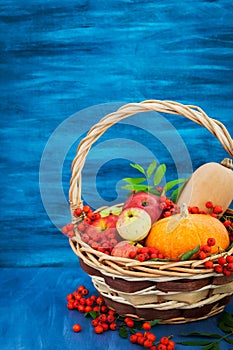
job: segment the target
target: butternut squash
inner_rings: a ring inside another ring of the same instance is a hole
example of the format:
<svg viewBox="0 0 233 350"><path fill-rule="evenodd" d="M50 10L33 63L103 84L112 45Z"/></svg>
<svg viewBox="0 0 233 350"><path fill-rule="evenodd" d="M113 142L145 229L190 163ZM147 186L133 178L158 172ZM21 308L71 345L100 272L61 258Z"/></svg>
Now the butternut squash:
<svg viewBox="0 0 233 350"><path fill-rule="evenodd" d="M221 164L213 162L207 163L199 167L192 175L184 187L179 196L177 204L181 206L184 202L185 203L190 206L198 206L200 210L208 211L204 204L208 201L212 201L215 205L219 205L223 207L223 212L228 208L231 203L233 199L233 182L232 159L224 159Z"/></svg>

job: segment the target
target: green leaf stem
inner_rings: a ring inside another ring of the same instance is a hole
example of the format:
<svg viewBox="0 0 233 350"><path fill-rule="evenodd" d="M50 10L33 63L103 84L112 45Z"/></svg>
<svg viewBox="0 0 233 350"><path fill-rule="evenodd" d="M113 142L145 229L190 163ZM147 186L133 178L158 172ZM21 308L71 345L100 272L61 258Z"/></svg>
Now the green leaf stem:
<svg viewBox="0 0 233 350"><path fill-rule="evenodd" d="M146 171L147 178L150 178L152 175L157 165L157 163L154 159L152 162L148 167Z"/></svg>
<svg viewBox="0 0 233 350"><path fill-rule="evenodd" d="M146 175L144 168L138 164L134 164L130 163L130 166L136 169L145 175Z"/></svg>
<svg viewBox="0 0 233 350"><path fill-rule="evenodd" d="M166 172L166 165L164 164L160 164L157 169L154 176L154 186L155 186L159 185L162 179Z"/></svg>

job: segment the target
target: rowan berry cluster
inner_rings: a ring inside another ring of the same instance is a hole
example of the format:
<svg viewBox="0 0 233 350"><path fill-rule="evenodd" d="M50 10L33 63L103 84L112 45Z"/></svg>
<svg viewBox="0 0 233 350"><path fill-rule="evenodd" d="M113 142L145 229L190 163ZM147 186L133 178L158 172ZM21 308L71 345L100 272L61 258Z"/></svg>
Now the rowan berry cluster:
<svg viewBox="0 0 233 350"><path fill-rule="evenodd" d="M160 219L161 218L165 218L170 216L173 215L180 213L180 207L177 205L170 199L163 195L161 195L159 199L160 205L159 203L159 207L162 211Z"/></svg>
<svg viewBox="0 0 233 350"><path fill-rule="evenodd" d="M150 331L152 327L153 322L145 321L135 321L130 317L121 318L115 311L108 308L105 303L103 297L94 295L88 296L90 291L84 286L80 286L72 293L68 294L66 298L67 302L67 308L70 310L76 310L82 313L86 316L90 316L93 318L91 322L93 329L96 334L101 334L107 331L114 331L118 330L120 335L124 338L127 338L130 333L129 341L133 343L138 344L149 350L173 350L175 347L175 343L170 338L172 337L163 337L158 341L156 343L156 336ZM81 331L83 327L77 323L73 325L72 330L77 333ZM126 330L129 329L129 332Z"/></svg>
<svg viewBox="0 0 233 350"><path fill-rule="evenodd" d="M162 253L160 253L158 249L154 247L140 247L136 250L138 251L131 251L129 254L129 258L135 259L135 257L138 261L142 262L153 259L164 259L164 257Z"/></svg>
<svg viewBox="0 0 233 350"><path fill-rule="evenodd" d="M214 271L217 273L222 273L227 276L231 275L233 272L233 255L229 255L225 257L222 257L224 256L218 258L218 264L214 266Z"/></svg>
<svg viewBox="0 0 233 350"><path fill-rule="evenodd" d="M75 236L74 227L73 223L69 223L65 225L62 229L62 233L66 235L69 238L71 238Z"/></svg>
<svg viewBox="0 0 233 350"><path fill-rule="evenodd" d="M140 345L151 350L171 350L175 349L175 342L170 339L170 337L167 337L163 336L159 341L155 342L156 341L156 337L153 333L149 332L141 333L143 332L135 332L137 333L131 335L130 338L130 342Z"/></svg>
<svg viewBox="0 0 233 350"><path fill-rule="evenodd" d="M224 223L223 224L226 228L229 234L229 238L231 243L233 242L233 220L232 222L233 218L231 217L232 218L228 217L226 217L222 216L224 217L220 220Z"/></svg>
<svg viewBox="0 0 233 350"><path fill-rule="evenodd" d="M208 243L204 245L204 244L200 246L200 247L198 255L199 259L203 260L206 259L209 255L210 257L211 251L211 247L215 245L216 243L216 242L215 238L208 238L207 242Z"/></svg>
<svg viewBox="0 0 233 350"><path fill-rule="evenodd" d="M92 247L92 248L108 255L110 255L113 248L118 242L119 238L116 228L116 221L118 217L115 215L110 215L107 217L102 218L99 212L93 212L91 208L87 205L82 208L78 208L74 211L74 215L81 218L81 220L78 224L77 227L81 234L82 242L86 243Z"/></svg>
<svg viewBox="0 0 233 350"><path fill-rule="evenodd" d="M224 213L223 212L223 210L222 206L216 205L214 205L212 201L209 201L205 203L206 208L210 210L208 211L200 210L198 206L194 206L188 207L188 210L190 214L208 214L216 218L218 218L220 214Z"/></svg>

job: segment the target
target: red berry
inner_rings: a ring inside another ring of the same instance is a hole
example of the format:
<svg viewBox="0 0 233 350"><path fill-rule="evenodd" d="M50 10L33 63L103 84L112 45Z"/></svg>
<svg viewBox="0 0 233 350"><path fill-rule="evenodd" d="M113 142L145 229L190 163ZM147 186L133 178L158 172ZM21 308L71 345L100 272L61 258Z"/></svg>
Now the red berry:
<svg viewBox="0 0 233 350"><path fill-rule="evenodd" d="M75 326L74 324L72 328L74 332L80 332L82 328L80 324L75 324Z"/></svg>
<svg viewBox="0 0 233 350"><path fill-rule="evenodd" d="M114 321L113 323L110 323L109 328L114 331L117 329L117 325Z"/></svg>
<svg viewBox="0 0 233 350"><path fill-rule="evenodd" d="M132 328L133 328L135 324L133 320L128 320L126 323L127 327Z"/></svg>
<svg viewBox="0 0 233 350"><path fill-rule="evenodd" d="M175 347L175 342L171 340L169 340L169 343L167 347L167 350L173 350Z"/></svg>
<svg viewBox="0 0 233 350"><path fill-rule="evenodd" d="M82 291L85 287L82 285L78 287L77 291L78 293L82 293Z"/></svg>
<svg viewBox="0 0 233 350"><path fill-rule="evenodd" d="M84 220L83 220L86 225L90 225L91 223L91 219L87 217L85 217Z"/></svg>
<svg viewBox="0 0 233 350"><path fill-rule="evenodd" d="M143 329L147 331L149 331L151 328L151 324L148 322L144 322L142 326L142 330Z"/></svg>
<svg viewBox="0 0 233 350"><path fill-rule="evenodd" d="M206 253L210 253L211 251L211 247L207 245L201 245L200 247L200 251L202 251Z"/></svg>
<svg viewBox="0 0 233 350"><path fill-rule="evenodd" d="M80 208L76 208L74 211L74 215L79 217L82 213L82 209Z"/></svg>
<svg viewBox="0 0 233 350"><path fill-rule="evenodd" d="M161 344L168 345L169 341L169 339L168 338L164 336L164 337L161 338L160 341Z"/></svg>
<svg viewBox="0 0 233 350"><path fill-rule="evenodd" d="M87 214L87 213L91 211L90 206L86 205L84 206L83 207L83 212Z"/></svg>
<svg viewBox="0 0 233 350"><path fill-rule="evenodd" d="M145 335L145 337L149 340L153 342L156 340L156 336L152 333L150 332L146 332Z"/></svg>
<svg viewBox="0 0 233 350"><path fill-rule="evenodd" d="M199 208L196 206L190 208L190 212L193 214L198 214L199 212Z"/></svg>
<svg viewBox="0 0 233 350"><path fill-rule="evenodd" d="M215 238L208 238L207 243L208 246L210 247L215 245L216 243L216 242Z"/></svg>
<svg viewBox="0 0 233 350"><path fill-rule="evenodd" d="M132 334L130 337L130 342L133 343L137 343L137 340L138 338L136 334Z"/></svg>
<svg viewBox="0 0 233 350"><path fill-rule="evenodd" d="M107 323L103 322L104 323L101 323L102 328L103 326L104 331L107 331L109 329L109 325Z"/></svg>
<svg viewBox="0 0 233 350"><path fill-rule="evenodd" d="M223 225L227 228L231 225L231 221L229 220L227 220L223 222Z"/></svg>
<svg viewBox="0 0 233 350"><path fill-rule="evenodd" d="M82 292L81 292L83 296L84 294L84 296L88 295L89 292L87 288L83 288Z"/></svg>
<svg viewBox="0 0 233 350"><path fill-rule="evenodd" d="M206 207L206 208L210 209L214 207L214 205L212 201L207 201L205 205Z"/></svg>
<svg viewBox="0 0 233 350"><path fill-rule="evenodd" d="M78 224L78 229L80 232L84 232L85 230L85 225L81 222L82 223Z"/></svg>
<svg viewBox="0 0 233 350"><path fill-rule="evenodd" d="M136 251L130 251L129 254L129 258L134 259L136 257L137 253Z"/></svg>
<svg viewBox="0 0 233 350"><path fill-rule="evenodd" d="M204 260L207 256L207 255L204 251L200 251L198 254L198 256L200 260Z"/></svg>
<svg viewBox="0 0 233 350"><path fill-rule="evenodd" d="M73 294L68 294L66 298L67 301L70 301L74 299Z"/></svg>
<svg viewBox="0 0 233 350"><path fill-rule="evenodd" d="M162 344L159 344L157 348L157 350L166 350L166 345Z"/></svg>
<svg viewBox="0 0 233 350"><path fill-rule="evenodd" d="M99 305L104 303L104 301L103 297L99 297L96 299L96 303Z"/></svg>
<svg viewBox="0 0 233 350"><path fill-rule="evenodd" d="M233 263L233 255L228 255L226 258L227 263Z"/></svg>
<svg viewBox="0 0 233 350"><path fill-rule="evenodd" d="M93 308L92 307L87 305L85 308L85 312L88 313L93 311Z"/></svg>
<svg viewBox="0 0 233 350"><path fill-rule="evenodd" d="M85 306L83 305L78 305L78 307L77 308L79 312L84 313L85 311Z"/></svg>
<svg viewBox="0 0 233 350"><path fill-rule="evenodd" d="M94 329L94 331L96 334L100 334L104 332L104 330L102 326L101 325L97 325Z"/></svg>
<svg viewBox="0 0 233 350"><path fill-rule="evenodd" d="M87 215L88 218L92 221L94 221L96 217L95 215L96 214L92 212L88 212Z"/></svg>
<svg viewBox="0 0 233 350"><path fill-rule="evenodd" d="M99 321L97 319L93 319L91 323L92 323L92 326L96 327L98 325Z"/></svg>
<svg viewBox="0 0 233 350"><path fill-rule="evenodd" d="M73 310L75 308L74 304L75 303L70 301L67 303L67 307L69 310Z"/></svg>
<svg viewBox="0 0 233 350"><path fill-rule="evenodd" d="M223 212L223 210L222 206L214 206L213 211L213 213L218 214L219 214Z"/></svg>
<svg viewBox="0 0 233 350"><path fill-rule="evenodd" d="M229 263L228 262L227 268L229 271L233 271L233 262Z"/></svg>
<svg viewBox="0 0 233 350"><path fill-rule="evenodd" d="M140 345L144 345L145 338L143 337L145 336L142 336L137 338L137 343Z"/></svg>
<svg viewBox="0 0 233 350"><path fill-rule="evenodd" d="M152 341L151 341L147 339L145 340L143 345L145 346L143 347L149 348L153 345Z"/></svg>
<svg viewBox="0 0 233 350"><path fill-rule="evenodd" d="M146 254L138 254L137 258L140 262L144 262L146 260L145 255Z"/></svg>
<svg viewBox="0 0 233 350"><path fill-rule="evenodd" d="M217 273L222 273L223 271L223 267L221 265L217 265L214 267L214 271Z"/></svg>
<svg viewBox="0 0 233 350"><path fill-rule="evenodd" d="M212 269L214 265L212 261L206 261L205 264L205 268L208 269Z"/></svg>
<svg viewBox="0 0 233 350"><path fill-rule="evenodd" d="M106 322L107 320L107 316L105 314L101 314L99 317L99 320L102 322Z"/></svg>
<svg viewBox="0 0 233 350"><path fill-rule="evenodd" d="M230 276L231 274L231 272L228 268L228 266L224 266L223 269L223 274L226 276Z"/></svg>
<svg viewBox="0 0 233 350"><path fill-rule="evenodd" d="M100 310L101 310L102 313L107 313L108 311L108 307L106 305L102 305Z"/></svg>
<svg viewBox="0 0 233 350"><path fill-rule="evenodd" d="M226 264L226 259L224 257L220 257L219 259L218 257L218 264L222 266Z"/></svg>

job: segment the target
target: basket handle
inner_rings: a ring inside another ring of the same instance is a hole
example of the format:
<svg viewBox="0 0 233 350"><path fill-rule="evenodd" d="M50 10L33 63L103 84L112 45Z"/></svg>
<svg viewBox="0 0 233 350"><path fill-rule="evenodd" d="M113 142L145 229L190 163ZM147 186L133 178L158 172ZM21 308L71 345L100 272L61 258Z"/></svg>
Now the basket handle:
<svg viewBox="0 0 233 350"><path fill-rule="evenodd" d="M147 100L139 103L132 103L122 106L116 111L105 116L96 124L90 129L86 137L79 144L76 155L72 163L72 176L70 182L69 198L71 210L71 214L75 208L82 206L81 193L81 173L84 166L86 157L91 147L101 136L109 128L113 125L122 120L138 113L154 111L159 112L163 112L169 114L176 114L187 118L198 124L203 126L207 129L219 140L221 144L231 157L233 157L233 141L225 126L220 122L207 116L207 114L199 107L191 105L184 105L177 102L156 100Z"/></svg>

